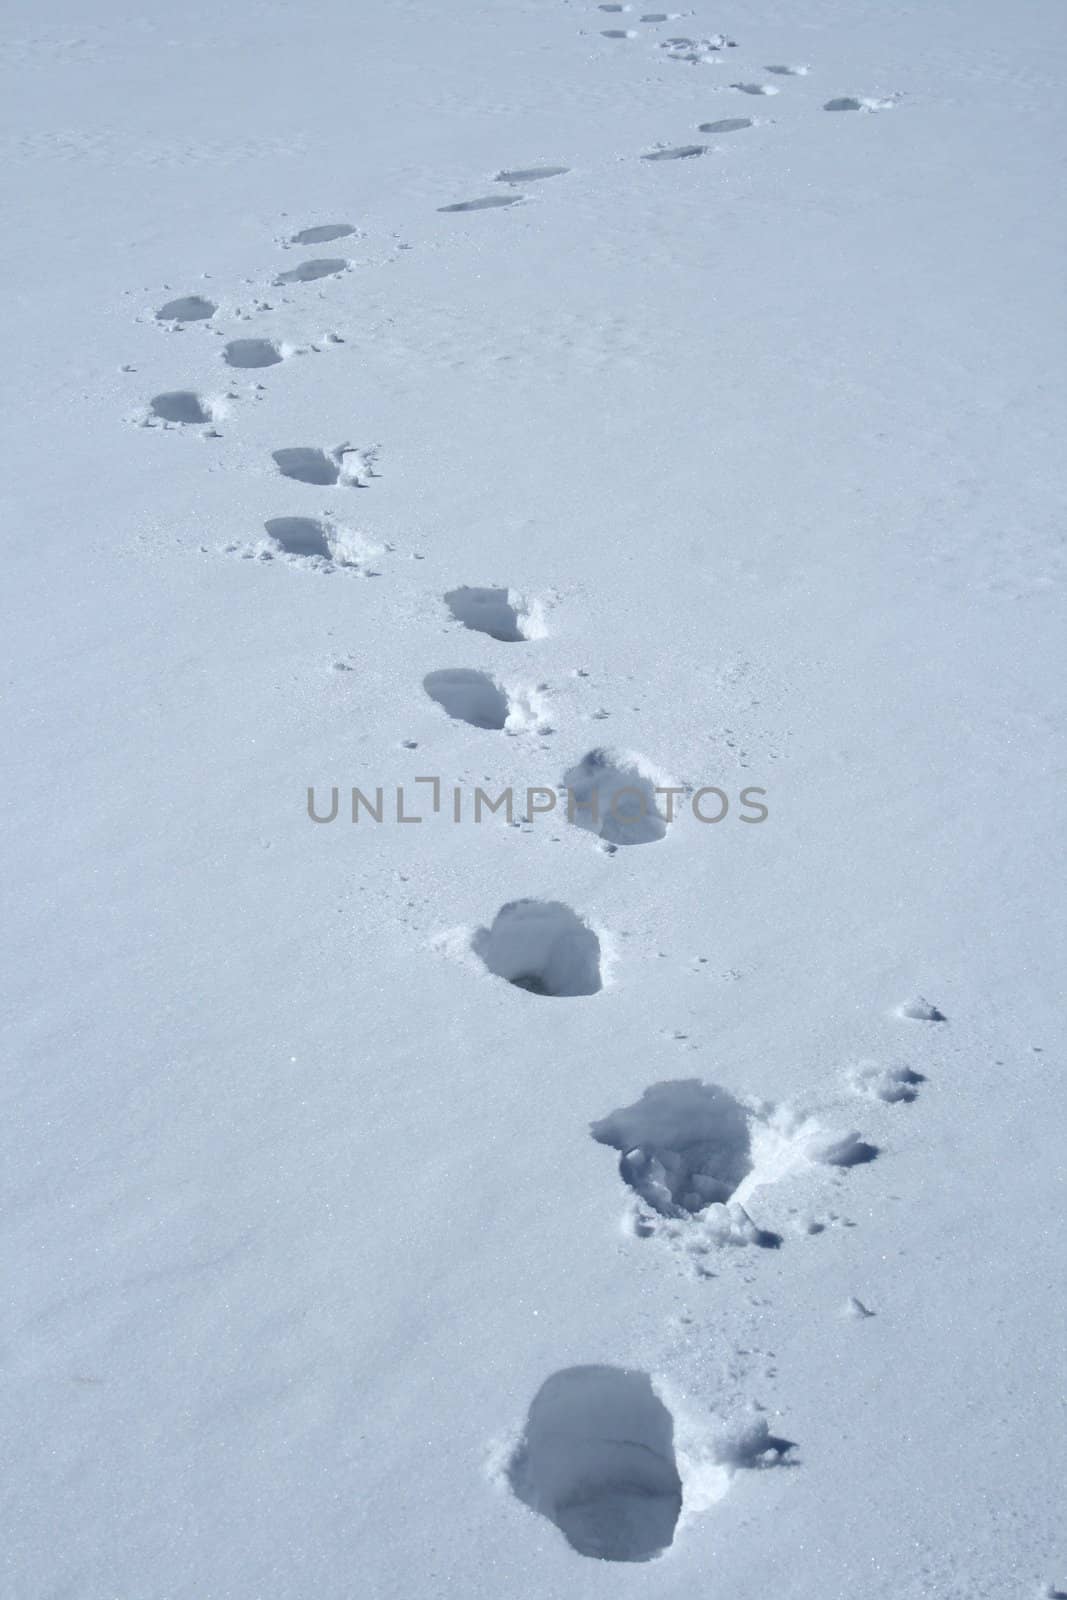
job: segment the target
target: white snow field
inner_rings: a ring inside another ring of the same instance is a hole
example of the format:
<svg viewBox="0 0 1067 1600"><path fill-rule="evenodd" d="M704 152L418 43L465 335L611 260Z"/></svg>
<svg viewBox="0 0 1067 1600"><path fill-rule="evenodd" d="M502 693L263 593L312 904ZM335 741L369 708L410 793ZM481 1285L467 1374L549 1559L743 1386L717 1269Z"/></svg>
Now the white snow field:
<svg viewBox="0 0 1067 1600"><path fill-rule="evenodd" d="M3 1081L0 1595L6 1600L1030 1600L1067 1593L1064 970L1064 157L1067 29L1060 0L745 0L662 13L586 0L235 0L228 5L6 0L0 26L5 455L5 1069Z"/></svg>

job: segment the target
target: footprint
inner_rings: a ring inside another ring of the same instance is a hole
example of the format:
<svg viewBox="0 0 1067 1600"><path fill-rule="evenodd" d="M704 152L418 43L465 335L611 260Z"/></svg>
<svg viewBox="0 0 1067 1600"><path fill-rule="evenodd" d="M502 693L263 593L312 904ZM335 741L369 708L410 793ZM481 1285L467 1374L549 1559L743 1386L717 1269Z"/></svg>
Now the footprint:
<svg viewBox="0 0 1067 1600"><path fill-rule="evenodd" d="M857 111L874 112L892 108L895 104L895 100L891 98L880 99L871 97L858 98L854 97L842 97L833 99L825 103L823 109L830 112Z"/></svg>
<svg viewBox="0 0 1067 1600"><path fill-rule="evenodd" d="M533 689L505 689L486 673L470 669L444 669L428 675L424 680L425 691L452 717L476 727L505 731L511 736L530 730L545 734L552 732L540 691ZM507 814L510 820L511 810L509 802Z"/></svg>
<svg viewBox="0 0 1067 1600"><path fill-rule="evenodd" d="M749 128L755 125L752 118L728 118L717 121L699 125L698 131L705 133L711 133L724 134Z"/></svg>
<svg viewBox="0 0 1067 1600"><path fill-rule="evenodd" d="M323 486L337 484L339 476L339 466L333 456L320 449L309 447L292 447L273 452L272 457L282 475L304 483Z"/></svg>
<svg viewBox="0 0 1067 1600"><path fill-rule="evenodd" d="M382 548L372 544L356 531L330 521L296 516L268 519L263 526L268 539L252 545L228 545L227 553L240 555L244 559L270 560L278 556L288 558L291 564L300 564L330 574L339 568L357 572L366 577L379 576L378 570L372 564L373 559L382 554Z"/></svg>
<svg viewBox="0 0 1067 1600"><path fill-rule="evenodd" d="M709 58L716 56L726 47L733 47L734 42L720 34L713 37L699 40L682 37L675 37L662 41L657 47L665 52L669 59L695 64L710 63Z"/></svg>
<svg viewBox="0 0 1067 1600"><path fill-rule="evenodd" d="M217 308L216 304L200 296L193 295L172 300L157 310L155 316L158 321L188 322L206 320L216 314Z"/></svg>
<svg viewBox="0 0 1067 1600"><path fill-rule="evenodd" d="M524 1434L506 1469L510 1489L523 1504L553 1522L573 1549L582 1555L608 1561L645 1563L671 1546L682 1505L682 1484L675 1455L673 1416L655 1392L647 1372L600 1365L566 1368L548 1378L530 1404Z"/></svg>
<svg viewBox="0 0 1067 1600"><path fill-rule="evenodd" d="M765 70L773 74L785 76L807 76L810 70L809 66L803 64L797 65L780 64L766 66Z"/></svg>
<svg viewBox="0 0 1067 1600"><path fill-rule="evenodd" d="M281 362L285 359L282 350L272 341L266 339L246 338L233 340L226 344L222 353L227 364L235 368L264 368Z"/></svg>
<svg viewBox="0 0 1067 1600"><path fill-rule="evenodd" d="M347 222L312 226L301 231L292 236L289 243L296 245L309 245L329 242L354 235L357 230Z"/></svg>
<svg viewBox="0 0 1067 1600"><path fill-rule="evenodd" d="M277 286L308 282L340 274L348 270L350 263L347 259L337 258L309 259L294 268L279 274L274 281Z"/></svg>
<svg viewBox="0 0 1067 1600"><path fill-rule="evenodd" d="M636 30L614 29L609 30L602 30L602 36L611 39L633 39L638 37Z"/></svg>
<svg viewBox="0 0 1067 1600"><path fill-rule="evenodd" d="M850 1082L855 1091L878 1099L888 1104L914 1102L918 1096L918 1086L926 1081L924 1076L903 1065L882 1067L875 1063L863 1063L850 1074Z"/></svg>
<svg viewBox="0 0 1067 1600"><path fill-rule="evenodd" d="M463 586L447 592L444 598L455 619L471 630L484 633L501 642L521 642L540 636L541 626L538 609L513 590L502 588L483 588Z"/></svg>
<svg viewBox="0 0 1067 1600"><path fill-rule="evenodd" d="M622 4L599 4L598 8L601 12L617 14L623 13L631 10L630 6Z"/></svg>
<svg viewBox="0 0 1067 1600"><path fill-rule="evenodd" d="M621 1152L619 1171L623 1180L645 1205L663 1218L684 1218L699 1215L707 1206L729 1202L753 1168L748 1111L727 1090L695 1079L659 1083L650 1087L636 1104L616 1111L591 1125L592 1138Z"/></svg>
<svg viewBox="0 0 1067 1600"><path fill-rule="evenodd" d="M428 674L422 682L427 694L453 718L482 729L501 730L505 728L509 712L508 694L488 675L479 671L464 669L445 669Z"/></svg>
<svg viewBox="0 0 1067 1600"><path fill-rule="evenodd" d="M643 154L641 159L654 162L692 158L703 155L707 149L707 145L686 145L686 146L658 149L652 152Z"/></svg>
<svg viewBox="0 0 1067 1600"><path fill-rule="evenodd" d="M701 1277L711 1276L703 1259L727 1246L780 1247L781 1235L759 1228L747 1211L752 1196L816 1165L846 1168L874 1160L879 1152L855 1133L830 1132L814 1120L783 1106L740 1100L719 1085L689 1079L654 1083L636 1104L619 1109L589 1127L594 1140L620 1151L619 1174L633 1195L628 1225L638 1237L655 1236L679 1252L684 1265Z"/></svg>
<svg viewBox="0 0 1067 1600"><path fill-rule="evenodd" d="M173 391L154 396L150 402L150 411L153 416L165 422L186 425L204 424L213 420L211 408L200 396L191 391Z"/></svg>
<svg viewBox="0 0 1067 1600"><path fill-rule="evenodd" d="M776 86L767 84L738 82L730 85L731 88L749 95L760 96L774 96L780 92Z"/></svg>
<svg viewBox="0 0 1067 1600"><path fill-rule="evenodd" d="M285 553L301 557L318 557L328 560L332 558L332 550L326 524L313 519L301 517L282 517L268 520L264 525L269 537Z"/></svg>
<svg viewBox="0 0 1067 1600"><path fill-rule="evenodd" d="M440 213L463 213L515 205L524 198L520 195L495 195L448 205L437 208Z"/></svg>
<svg viewBox="0 0 1067 1600"><path fill-rule="evenodd" d="M525 169L519 169L499 172L493 181L514 184L537 182L568 173L570 169L562 166L547 166Z"/></svg>
<svg viewBox="0 0 1067 1600"><path fill-rule="evenodd" d="M470 946L491 973L535 996L574 997L596 994L602 987L600 941L593 929L570 908L561 902L526 899L504 904L489 928L476 931Z"/></svg>
<svg viewBox="0 0 1067 1600"><path fill-rule="evenodd" d="M366 479L372 476L375 451L342 446L329 452L315 447L292 447L274 451L271 456L283 476L308 484L318 486L344 485L366 487Z"/></svg>
<svg viewBox="0 0 1067 1600"><path fill-rule="evenodd" d="M640 756L599 748L591 751L563 776L562 783L567 792L568 820L614 845L635 845L658 841L665 837L668 824L660 810L654 785L667 786L663 777Z"/></svg>

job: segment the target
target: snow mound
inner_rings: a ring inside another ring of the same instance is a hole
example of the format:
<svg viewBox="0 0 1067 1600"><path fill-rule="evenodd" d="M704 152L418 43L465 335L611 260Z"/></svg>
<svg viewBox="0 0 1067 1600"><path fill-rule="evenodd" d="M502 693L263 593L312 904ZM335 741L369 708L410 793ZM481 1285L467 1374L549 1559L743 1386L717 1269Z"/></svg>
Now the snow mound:
<svg viewBox="0 0 1067 1600"><path fill-rule="evenodd" d="M881 1066L877 1063L862 1063L850 1074L850 1083L855 1091L880 1100L888 1104L914 1102L918 1096L918 1086L926 1081L923 1075L904 1065Z"/></svg>

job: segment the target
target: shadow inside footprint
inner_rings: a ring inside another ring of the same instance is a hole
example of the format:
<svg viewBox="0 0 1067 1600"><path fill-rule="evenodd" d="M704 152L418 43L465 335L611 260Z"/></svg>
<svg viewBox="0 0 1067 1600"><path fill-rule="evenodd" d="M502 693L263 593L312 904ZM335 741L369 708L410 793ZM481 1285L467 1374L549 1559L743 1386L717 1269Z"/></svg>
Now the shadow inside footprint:
<svg viewBox="0 0 1067 1600"><path fill-rule="evenodd" d="M500 642L524 642L529 636L524 627L528 614L523 601L509 589L462 586L446 593L444 598L455 619L471 630L484 633Z"/></svg>
<svg viewBox="0 0 1067 1600"><path fill-rule="evenodd" d="M202 297L194 295L173 300L160 307L155 314L157 320L162 321L189 322L210 319L215 313L218 307L212 302Z"/></svg>
<svg viewBox="0 0 1067 1600"><path fill-rule="evenodd" d="M813 1152L816 1159L824 1164L846 1169L873 1162L880 1153L878 1147L861 1139L858 1133L854 1131L818 1146Z"/></svg>
<svg viewBox="0 0 1067 1600"><path fill-rule="evenodd" d="M356 231L354 227L347 223L339 223L313 226L305 229L292 236L290 243L297 245L309 245L328 242L353 235Z"/></svg>
<svg viewBox="0 0 1067 1600"><path fill-rule="evenodd" d="M450 204L437 208L440 213L464 213L510 206L518 203L522 198L521 196L501 195L494 195L468 201Z"/></svg>
<svg viewBox="0 0 1067 1600"><path fill-rule="evenodd" d="M337 462L320 449L309 447L292 447L273 451L272 456L282 476L304 483L319 486L326 486L336 484L340 475Z"/></svg>
<svg viewBox="0 0 1067 1600"><path fill-rule="evenodd" d="M428 695L453 718L485 730L501 730L505 727L509 710L508 695L486 673L465 669L445 669L428 674L424 680L424 687Z"/></svg>
<svg viewBox="0 0 1067 1600"><path fill-rule="evenodd" d="M493 181L514 184L536 182L545 180L555 176L568 174L569 169L562 166L544 166L546 167L500 171Z"/></svg>
<svg viewBox="0 0 1067 1600"><path fill-rule="evenodd" d="M642 155L641 159L652 162L658 162L685 159L702 156L708 148L704 145L688 145L653 151Z"/></svg>
<svg viewBox="0 0 1067 1600"><path fill-rule="evenodd" d="M694 1079L658 1083L645 1090L641 1100L590 1125L593 1139L620 1151L620 1177L652 1210L667 1218L693 1217L712 1204L728 1202L752 1169L749 1118L745 1108L724 1088Z"/></svg>
<svg viewBox="0 0 1067 1600"><path fill-rule="evenodd" d="M262 368L280 363L283 359L282 353L272 341L264 339L247 338L230 341L224 348L223 356L228 365L235 368Z"/></svg>
<svg viewBox="0 0 1067 1600"><path fill-rule="evenodd" d="M595 994L602 988L600 943L596 934L571 908L559 902L526 899L505 904L497 914L491 927L477 930L471 946L491 973L532 994L553 997L575 997Z"/></svg>
<svg viewBox="0 0 1067 1600"><path fill-rule="evenodd" d="M164 421L187 425L208 423L212 418L198 394L190 391L172 391L155 396L150 403L150 408L153 415Z"/></svg>
<svg viewBox="0 0 1067 1600"><path fill-rule="evenodd" d="M682 1485L675 1457L673 1419L644 1372L605 1366L582 1366L561 1370L546 1380L530 1405L523 1437L506 1468L510 1487L519 1500L554 1523L574 1550L581 1555L606 1561L646 1562L671 1546L682 1505Z"/></svg>
<svg viewBox="0 0 1067 1600"><path fill-rule="evenodd" d="M303 557L332 558L332 552L325 525L317 520L303 517L283 517L268 520L264 526L269 537L287 554Z"/></svg>
<svg viewBox="0 0 1067 1600"><path fill-rule="evenodd" d="M713 133L724 134L749 128L753 126L753 120L749 118L729 118L699 125L699 131L706 133Z"/></svg>
<svg viewBox="0 0 1067 1600"><path fill-rule="evenodd" d="M327 259L316 259L305 261L295 268L280 273L274 281L278 285L284 285L314 281L325 277L337 275L346 271L350 264L347 259L331 258Z"/></svg>

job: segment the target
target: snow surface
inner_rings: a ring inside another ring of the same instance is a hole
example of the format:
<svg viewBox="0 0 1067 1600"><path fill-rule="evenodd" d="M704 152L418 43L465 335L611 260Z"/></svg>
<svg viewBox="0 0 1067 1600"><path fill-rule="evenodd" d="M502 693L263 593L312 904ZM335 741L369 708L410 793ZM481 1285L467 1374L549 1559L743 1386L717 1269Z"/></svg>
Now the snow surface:
<svg viewBox="0 0 1067 1600"><path fill-rule="evenodd" d="M1029 1600L1067 1590L1063 1479L1065 1285L1062 816L1064 647L1062 173L1067 36L1058 2L770 0L662 14L580 0L325 0L216 7L8 0L0 26L5 346L6 947L0 1592L8 1600L767 1600ZM635 834L569 818L557 786L595 776L681 787ZM473 806L511 785L514 814Z"/></svg>

